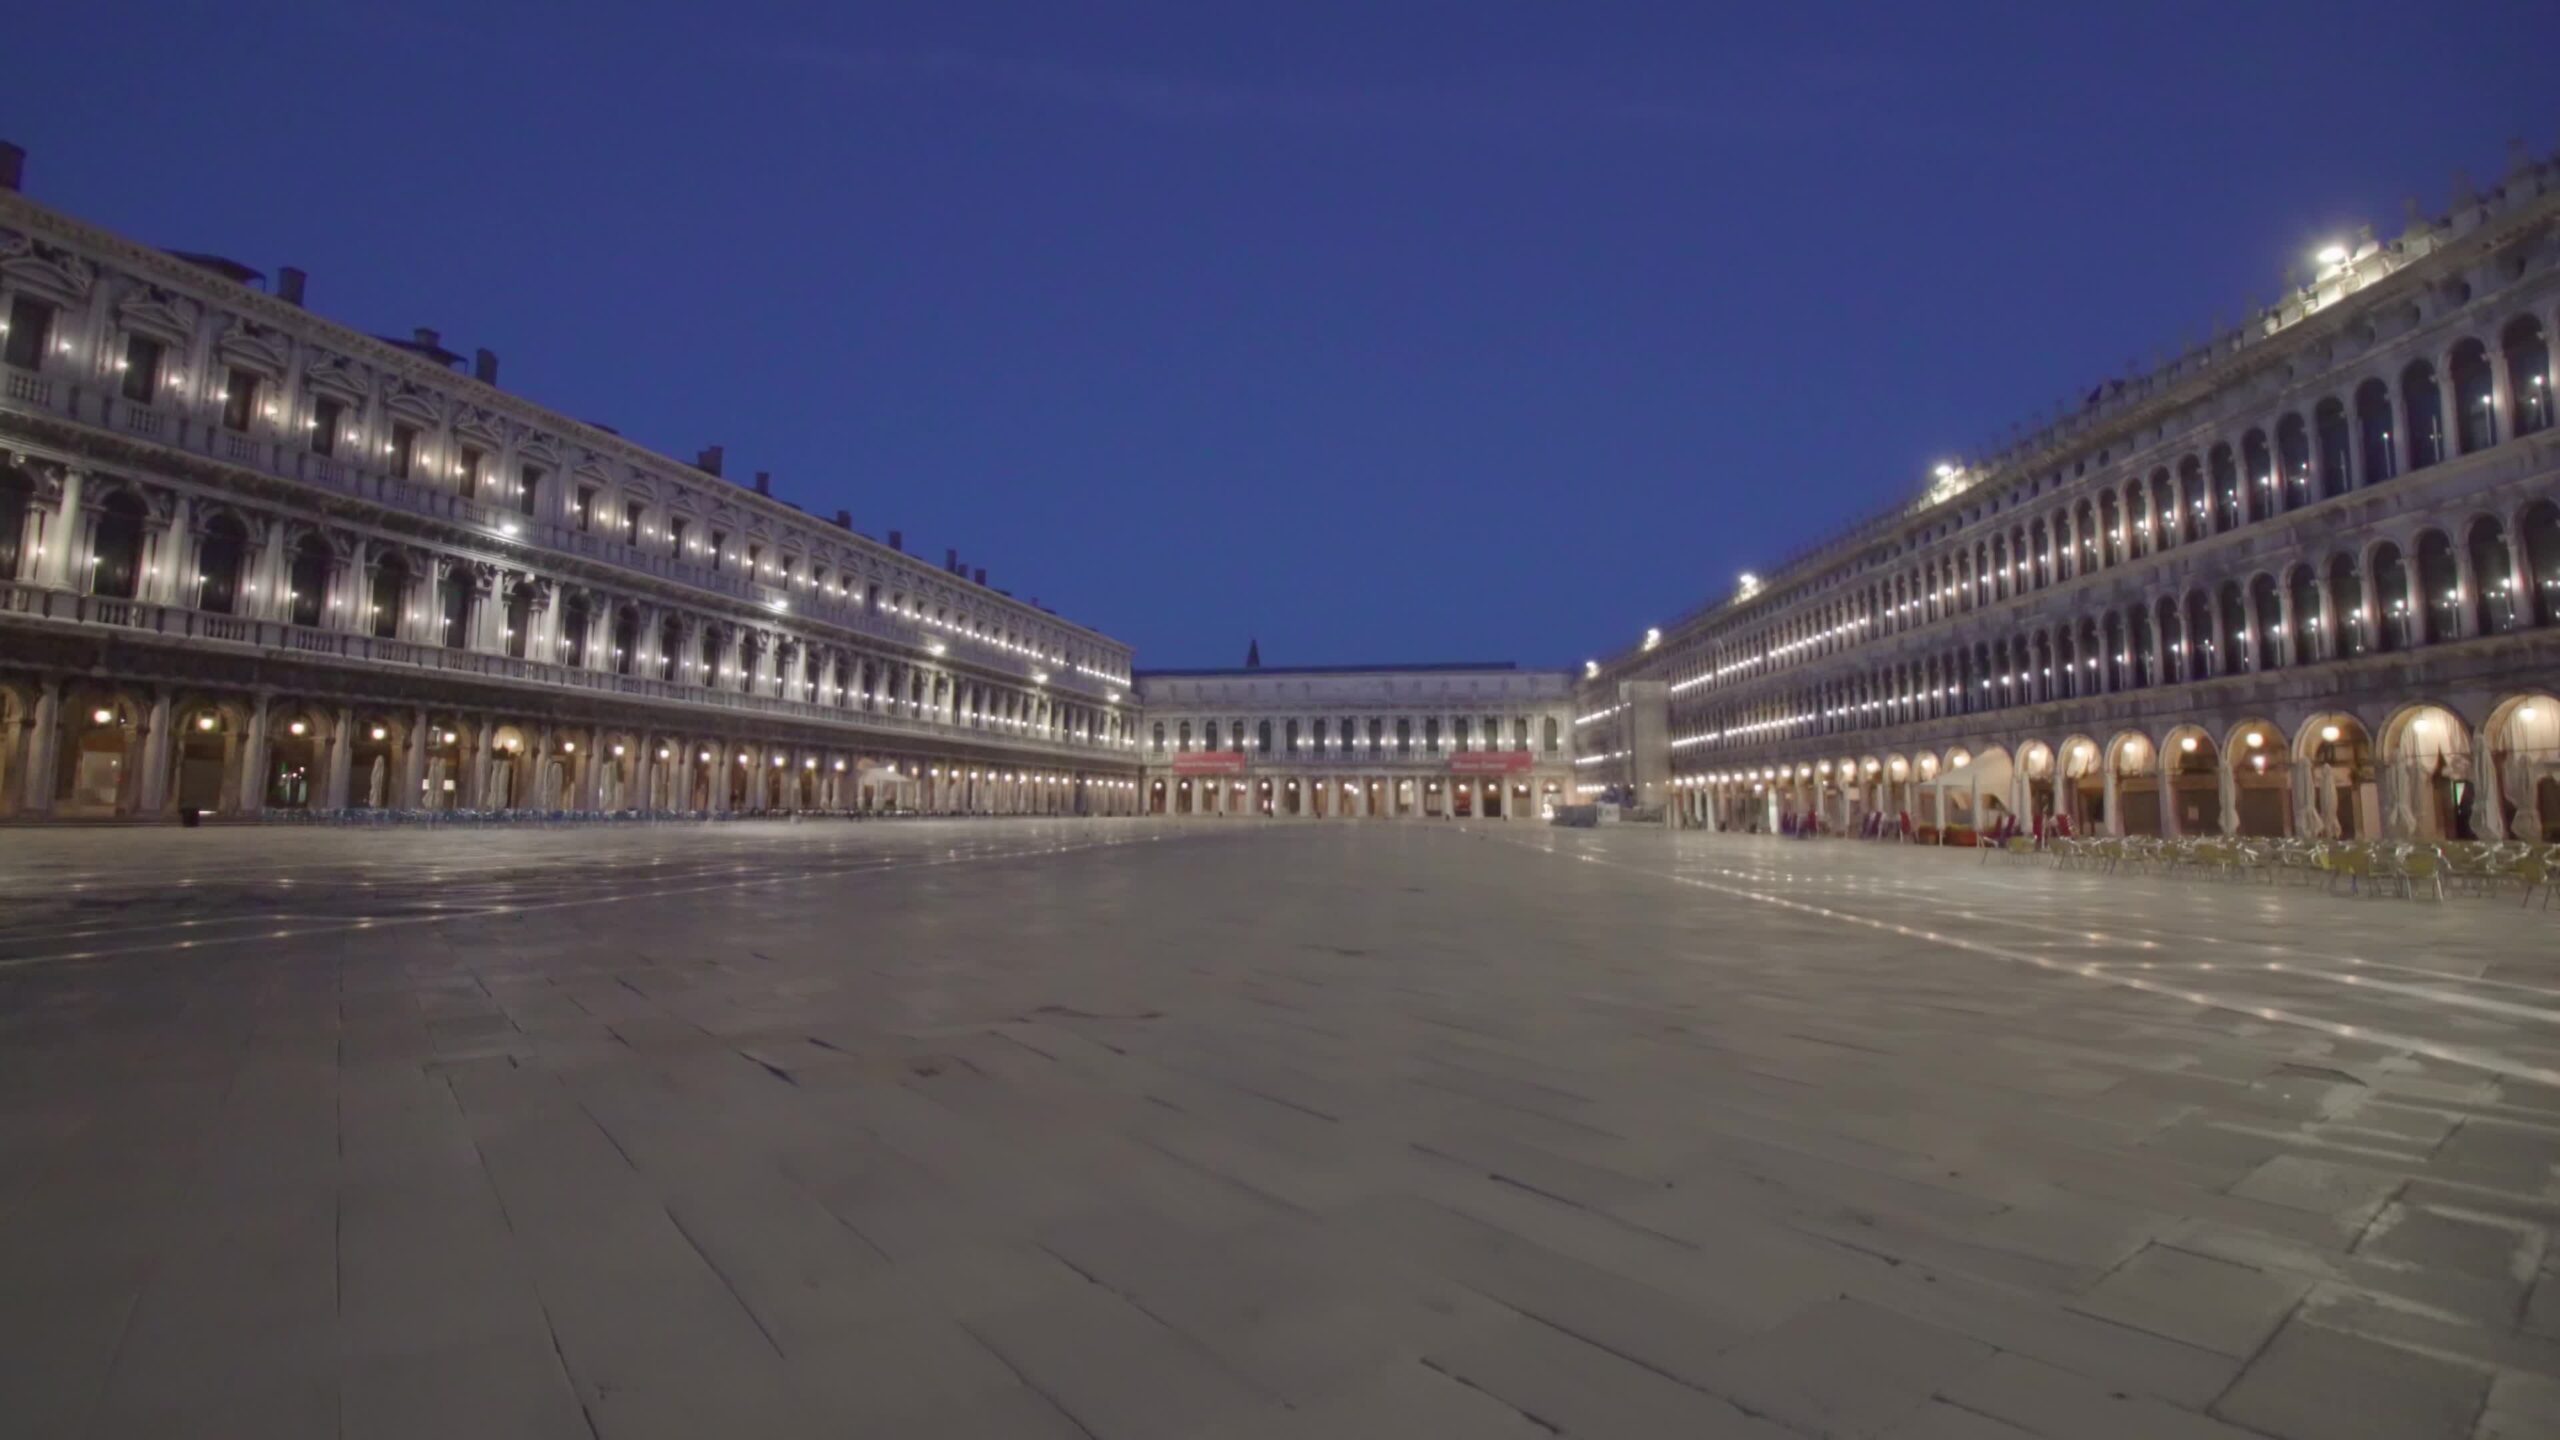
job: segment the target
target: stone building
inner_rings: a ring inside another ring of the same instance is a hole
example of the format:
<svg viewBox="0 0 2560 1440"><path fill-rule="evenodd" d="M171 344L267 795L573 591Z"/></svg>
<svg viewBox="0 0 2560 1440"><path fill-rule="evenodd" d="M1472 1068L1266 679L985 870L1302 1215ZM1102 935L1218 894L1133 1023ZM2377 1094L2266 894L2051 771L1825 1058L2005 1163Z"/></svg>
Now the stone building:
<svg viewBox="0 0 2560 1440"><path fill-rule="evenodd" d="M2560 838L2560 432L2554 429L2552 338L2560 322L2560 165L2518 155L2503 183L2381 242L2364 236L2325 248L2308 276L2243 326L2118 383L1992 456L1941 466L1916 502L1873 518L1587 667L1575 722L1585 785L1629 786L1691 825L1772 829L1797 816L1853 833L1908 816L1921 834L2064 816L2083 833Z"/></svg>
<svg viewBox="0 0 2560 1440"><path fill-rule="evenodd" d="M1569 740L1573 686L1568 672L1524 670L1507 663L1139 671L1136 690L1143 705L1144 805L1150 814L1255 817L1534 820L1564 797L1571 783Z"/></svg>
<svg viewBox="0 0 2560 1440"><path fill-rule="evenodd" d="M1139 771L1128 646L992 588L949 557L939 566L774 498L769 482L726 479L716 446L687 466L501 390L488 351L465 363L429 330L393 339L360 334L305 309L303 275L285 269L270 293L236 262L141 246L17 194L18 153L0 155L0 683L0 815L80 817L419 807L534 810L1134 812Z"/></svg>

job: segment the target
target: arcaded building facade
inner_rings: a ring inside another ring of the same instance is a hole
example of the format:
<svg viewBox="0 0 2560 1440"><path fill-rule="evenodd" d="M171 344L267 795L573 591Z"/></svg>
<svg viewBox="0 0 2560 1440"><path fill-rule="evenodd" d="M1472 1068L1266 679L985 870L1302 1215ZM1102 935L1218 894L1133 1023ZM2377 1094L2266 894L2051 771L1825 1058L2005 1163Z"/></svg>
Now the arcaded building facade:
<svg viewBox="0 0 2560 1440"><path fill-rule="evenodd" d="M2307 280L2241 328L2091 396L2084 407L1996 455L1941 466L1920 499L1719 598L1589 669L1575 726L1587 785L1629 788L1689 825L1770 829L1813 820L1829 830L1957 834L2063 816L2082 833L2560 839L2560 432L2554 429L2553 335L2560 326L2560 165L2518 157L2502 184L2382 242L2365 236L2324 250Z"/></svg>
<svg viewBox="0 0 2560 1440"><path fill-rule="evenodd" d="M1536 820L1565 798L1573 781L1569 745L1573 684L1567 672L1528 670L1502 663L1140 671L1145 806L1148 813L1232 818Z"/></svg>
<svg viewBox="0 0 2560 1440"><path fill-rule="evenodd" d="M287 270L270 294L237 265L132 243L29 201L0 190L0 801L0 815L91 817L310 810L1135 812L1139 771L1129 647L960 572L821 519L723 474L716 449L688 466L502 391L486 351L465 371L432 333L378 339L326 321L302 307L302 276Z"/></svg>

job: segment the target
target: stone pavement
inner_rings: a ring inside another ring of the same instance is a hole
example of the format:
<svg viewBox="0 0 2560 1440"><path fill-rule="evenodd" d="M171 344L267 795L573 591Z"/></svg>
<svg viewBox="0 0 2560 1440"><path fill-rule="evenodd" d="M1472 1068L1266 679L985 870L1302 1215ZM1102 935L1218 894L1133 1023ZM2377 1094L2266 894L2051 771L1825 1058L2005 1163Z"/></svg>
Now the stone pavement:
<svg viewBox="0 0 2560 1440"><path fill-rule="evenodd" d="M2222 884L2078 875L1939 852L1619 830L1011 821L412 832L245 829L0 832L0 1434L13 1436L1094 1436L1114 1440L1500 1435L2190 1440L2555 1436L2560 1417L2560 916L2505 903L2403 904Z"/></svg>

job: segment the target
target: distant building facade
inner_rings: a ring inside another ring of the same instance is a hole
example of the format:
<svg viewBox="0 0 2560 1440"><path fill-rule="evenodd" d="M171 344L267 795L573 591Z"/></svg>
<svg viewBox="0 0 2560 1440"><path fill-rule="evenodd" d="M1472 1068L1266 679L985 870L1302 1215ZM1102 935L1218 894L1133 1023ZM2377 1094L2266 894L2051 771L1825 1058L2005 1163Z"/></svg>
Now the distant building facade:
<svg viewBox="0 0 2560 1440"><path fill-rule="evenodd" d="M1572 782L1570 743L1573 685L1570 672L1530 670L1497 663L1140 671L1136 690L1144 709L1141 745L1146 813L1230 818L1534 820L1566 798Z"/></svg>

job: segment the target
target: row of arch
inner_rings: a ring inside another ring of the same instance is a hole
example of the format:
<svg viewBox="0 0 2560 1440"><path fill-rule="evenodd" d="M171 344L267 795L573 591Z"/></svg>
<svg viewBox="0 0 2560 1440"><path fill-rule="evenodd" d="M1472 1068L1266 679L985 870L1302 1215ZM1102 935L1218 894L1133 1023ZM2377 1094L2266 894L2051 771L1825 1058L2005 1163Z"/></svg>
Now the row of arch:
<svg viewBox="0 0 2560 1440"><path fill-rule="evenodd" d="M2452 528L2421 529L2406 546L2386 540L2133 605L2084 615L2048 629L2001 636L1737 707L1683 705L1678 720L1688 744L1726 750L1778 736L1833 735L2081 697L2340 661L2560 624L2560 502L2529 503L2513 520L2478 514Z"/></svg>
<svg viewBox="0 0 2560 1440"><path fill-rule="evenodd" d="M940 665L797 636L788 631L499 569L483 561L301 523L116 478L67 472L53 479L23 465L0 466L0 580L31 580L109 599L140 600L406 643L505 655L509 658L898 716L1057 744L1125 747L1134 743L1121 710L1043 687L983 679ZM43 477L60 487L52 497L39 493Z"/></svg>
<svg viewBox="0 0 2560 1440"><path fill-rule="evenodd" d="M1412 755L1418 747L1427 754L1503 749L1528 752L1534 743L1547 755L1561 752L1563 728L1555 714L1425 716L1310 718L1258 719L1249 726L1242 718L1220 722L1216 720L1160 719L1149 722L1149 749L1156 756L1166 755L1169 741L1175 753L1210 751L1292 755L1357 755L1365 748L1367 755Z"/></svg>
<svg viewBox="0 0 2560 1440"><path fill-rule="evenodd" d="M2552 428L2556 412L2550 324L2539 314L2514 314L2488 335L2459 337L2436 358L2413 359L2395 371L2342 381L2342 390L2239 435L2098 487L2094 492L1917 561L1902 562L1894 575L1856 587L1853 594L1802 607L1751 633L1698 645L1672 678L1677 693L1825 655L1884 635L1898 634L2234 529Z"/></svg>
<svg viewBox="0 0 2560 1440"><path fill-rule="evenodd" d="M2314 708L2289 721L2268 715L2056 736L2002 736L1936 750L1802 756L1736 769L1697 769L1674 780L1675 813L1689 823L1721 829L1779 829L1808 818L1837 833L1861 834L1871 816L1946 832L2060 817L2080 833L2127 835L2236 835L2321 839L2504 840L2560 842L2560 696L2517 689L2471 711L2455 700L2417 699L2375 710L2352 706Z"/></svg>
<svg viewBox="0 0 2560 1440"><path fill-rule="evenodd" d="M0 815L161 818L187 808L226 817L302 811L516 810L545 812L848 813L903 811L1097 815L1137 813L1139 792L1132 777L1078 770L1022 769L986 760L902 758L822 744L391 705L370 705L214 690L154 689L102 681L0 682Z"/></svg>

